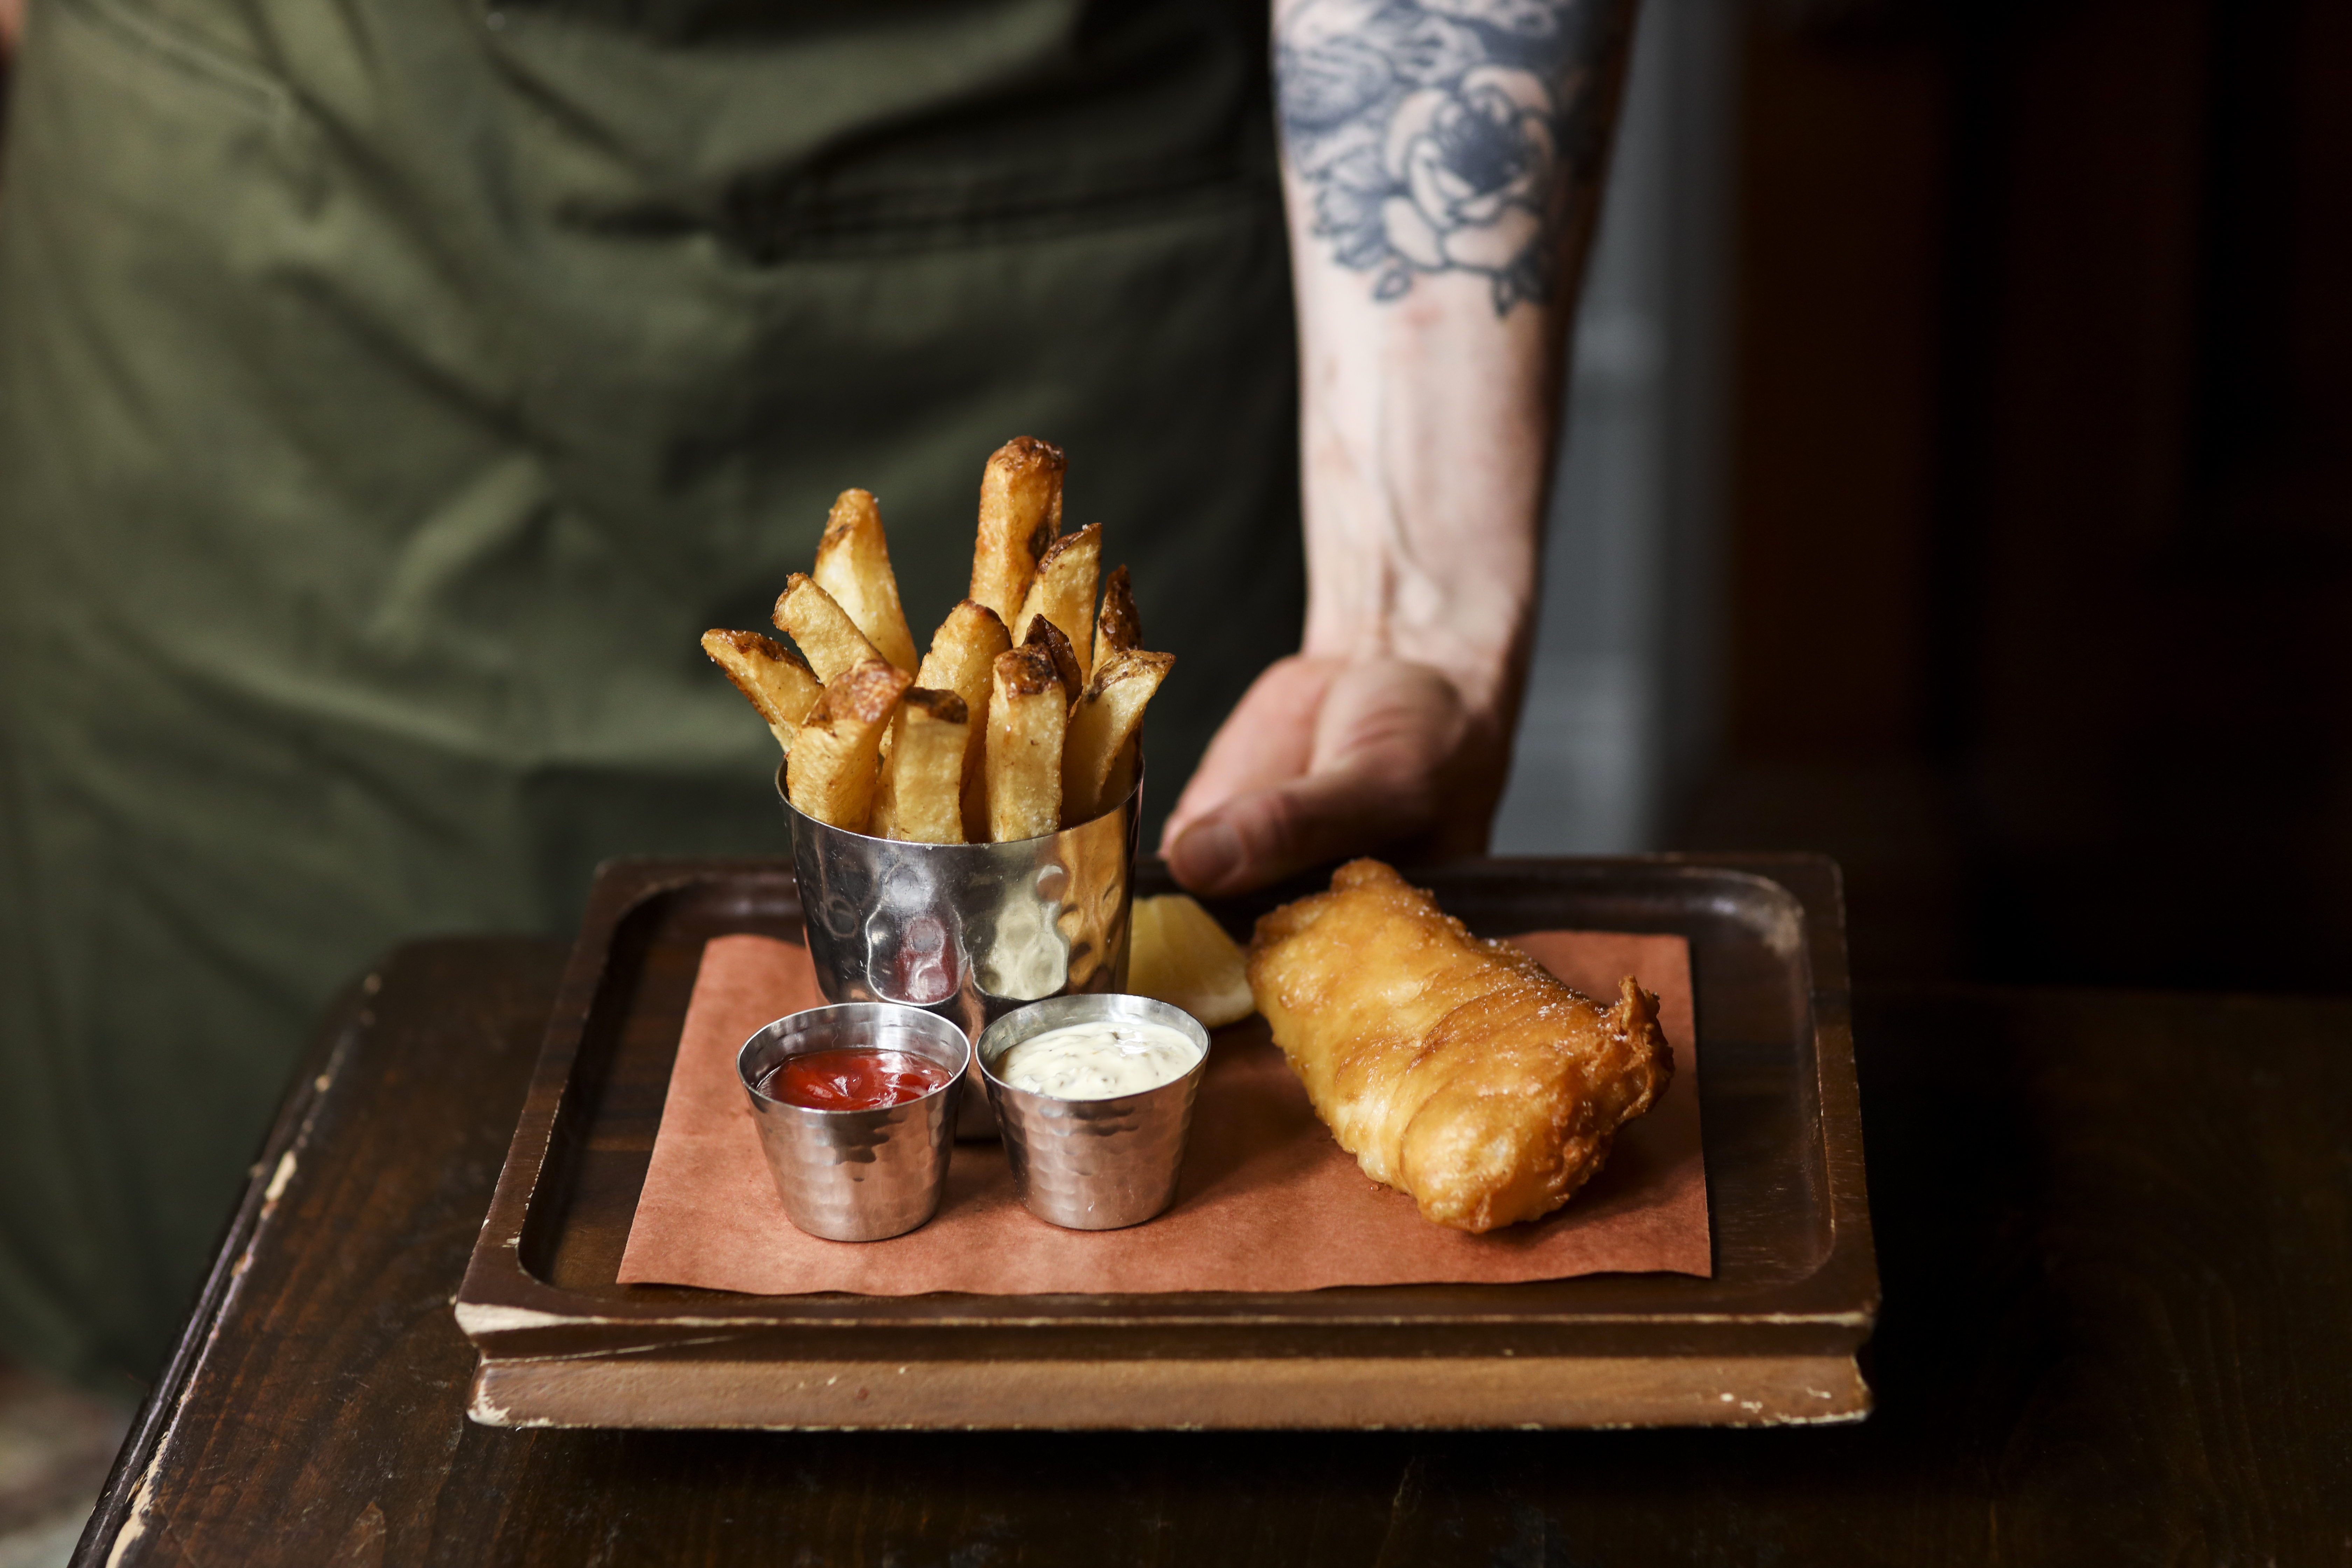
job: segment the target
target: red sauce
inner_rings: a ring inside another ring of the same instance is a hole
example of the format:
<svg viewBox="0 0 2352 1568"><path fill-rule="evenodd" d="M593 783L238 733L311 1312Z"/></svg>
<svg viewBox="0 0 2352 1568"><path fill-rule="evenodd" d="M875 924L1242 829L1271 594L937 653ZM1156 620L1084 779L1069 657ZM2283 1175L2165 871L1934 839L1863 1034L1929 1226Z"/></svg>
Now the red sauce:
<svg viewBox="0 0 2352 1568"><path fill-rule="evenodd" d="M871 1048L842 1048L803 1053L787 1058L760 1081L759 1090L768 1098L803 1108L829 1110L860 1110L882 1109L909 1102L944 1087L951 1077L944 1068L911 1053Z"/></svg>

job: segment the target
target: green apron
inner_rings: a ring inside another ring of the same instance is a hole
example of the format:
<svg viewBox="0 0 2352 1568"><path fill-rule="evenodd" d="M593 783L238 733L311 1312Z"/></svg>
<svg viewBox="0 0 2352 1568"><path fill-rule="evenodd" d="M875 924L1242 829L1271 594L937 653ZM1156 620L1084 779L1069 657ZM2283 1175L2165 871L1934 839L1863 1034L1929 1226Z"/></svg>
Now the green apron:
<svg viewBox="0 0 2352 1568"><path fill-rule="evenodd" d="M396 941L428 932L570 930L595 862L613 854L783 852L767 731L696 647L706 626L760 627L787 573L807 567L831 496L852 484L878 492L919 637L961 595L982 461L1013 434L1043 435L1069 450L1068 518L1105 523L1109 560L1131 564L1149 641L1181 659L1152 719L1152 797L1163 814L1221 713L1262 664L1295 647L1302 599L1287 266L1274 171L1262 5L1013 0L852 6L713 0L467 7L425 0L36 0L16 85L0 184L0 1349L82 1375L152 1369L165 1350L307 1026L333 987Z"/></svg>

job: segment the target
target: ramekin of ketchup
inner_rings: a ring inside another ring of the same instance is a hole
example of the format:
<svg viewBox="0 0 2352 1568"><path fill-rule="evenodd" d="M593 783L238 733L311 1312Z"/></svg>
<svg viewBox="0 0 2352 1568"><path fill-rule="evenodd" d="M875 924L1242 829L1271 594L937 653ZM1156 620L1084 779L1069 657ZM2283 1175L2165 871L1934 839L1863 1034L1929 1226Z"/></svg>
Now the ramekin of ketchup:
<svg viewBox="0 0 2352 1568"><path fill-rule="evenodd" d="M910 1102L948 1086L951 1075L942 1067L913 1053L880 1048L853 1047L814 1050L787 1057L758 1082L758 1092L772 1100L805 1109L843 1111L876 1110Z"/></svg>

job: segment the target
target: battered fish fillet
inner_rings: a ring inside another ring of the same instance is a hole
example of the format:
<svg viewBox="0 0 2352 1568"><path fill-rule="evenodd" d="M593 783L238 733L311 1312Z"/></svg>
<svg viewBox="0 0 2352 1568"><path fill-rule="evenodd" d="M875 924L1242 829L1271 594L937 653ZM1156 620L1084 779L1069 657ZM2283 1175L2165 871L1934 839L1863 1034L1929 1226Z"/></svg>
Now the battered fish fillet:
<svg viewBox="0 0 2352 1568"><path fill-rule="evenodd" d="M1249 981L1258 1006L1327 1126L1370 1177L1412 1194L1427 1220L1476 1233L1541 1216L1562 1205L1602 1164L1616 1130L1651 1107L1672 1078L1673 1055L1657 1025L1657 999L1627 976L1615 1006L1606 1008L1560 983L1530 956L1503 942L1478 940L1384 863L1359 858L1336 872L1329 890L1280 908L1258 921L1249 954Z"/></svg>

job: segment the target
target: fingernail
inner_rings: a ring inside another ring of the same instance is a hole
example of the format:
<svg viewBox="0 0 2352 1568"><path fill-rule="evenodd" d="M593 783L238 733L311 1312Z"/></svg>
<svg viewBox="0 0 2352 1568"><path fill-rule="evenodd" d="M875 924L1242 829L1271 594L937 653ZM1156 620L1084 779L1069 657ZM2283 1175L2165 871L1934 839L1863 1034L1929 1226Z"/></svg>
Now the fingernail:
<svg viewBox="0 0 2352 1568"><path fill-rule="evenodd" d="M1175 858L1181 863L1185 880L1205 887L1221 883L1240 868L1244 854L1238 836L1227 823L1213 818L1192 826L1177 844Z"/></svg>

